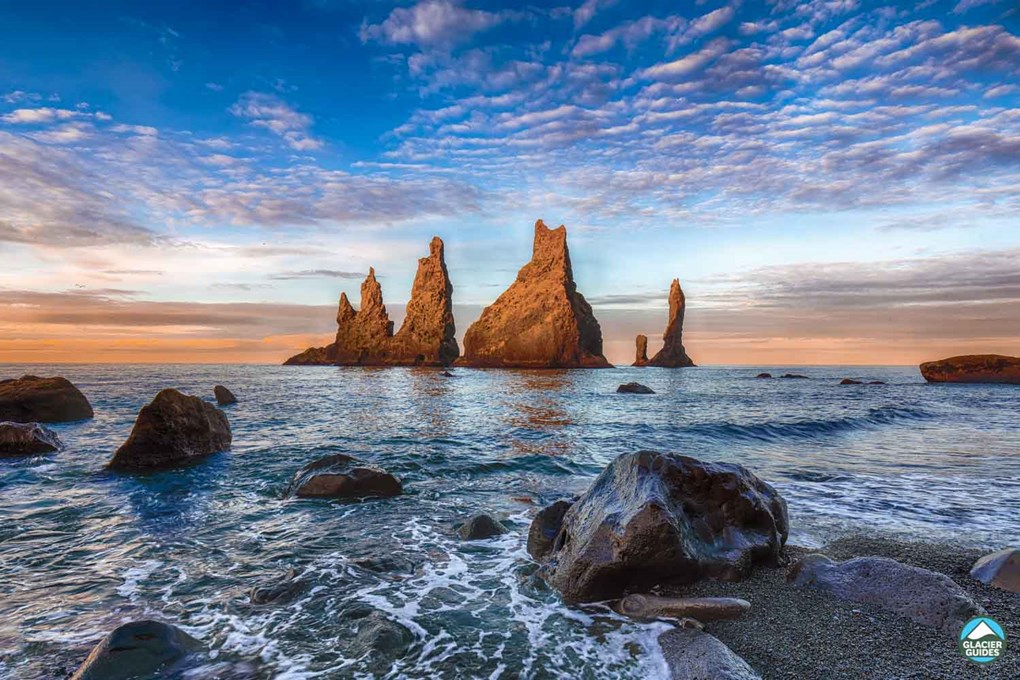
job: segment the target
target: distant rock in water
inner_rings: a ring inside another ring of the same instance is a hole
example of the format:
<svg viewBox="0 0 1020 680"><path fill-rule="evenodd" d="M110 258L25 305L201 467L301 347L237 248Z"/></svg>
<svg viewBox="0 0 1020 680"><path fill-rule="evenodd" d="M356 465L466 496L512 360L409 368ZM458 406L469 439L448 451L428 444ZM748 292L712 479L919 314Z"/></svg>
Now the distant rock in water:
<svg viewBox="0 0 1020 680"><path fill-rule="evenodd" d="M142 620L121 625L113 631L96 646L78 670L71 676L71 680L123 680L162 677L189 654L201 648L201 643L174 626L156 621Z"/></svg>
<svg viewBox="0 0 1020 680"><path fill-rule="evenodd" d="M788 515L785 501L775 489L738 464L709 463L685 456L646 451L618 456L560 517L561 504L535 518L527 547L535 559L544 562L540 574L570 602L586 602L618 597L628 590L644 590L666 583L689 583L704 578L738 580L747 576L755 563L775 563L788 536ZM546 540L556 530L551 546ZM558 530L553 523L560 516Z"/></svg>
<svg viewBox="0 0 1020 680"><path fill-rule="evenodd" d="M649 362L647 352L648 336L639 333L636 337L636 349L635 360L632 366L637 367L647 366Z"/></svg>
<svg viewBox="0 0 1020 680"><path fill-rule="evenodd" d="M464 355L460 363L470 366L504 368L602 368L611 366L603 354L602 332L589 304L577 290L574 282L564 225L552 230L540 220L535 223L533 254L531 261L520 270L514 283L483 311L479 319L470 326L464 338Z"/></svg>
<svg viewBox="0 0 1020 680"><path fill-rule="evenodd" d="M227 405L238 403L237 402L236 396L227 388L221 385L216 385L214 388L214 395L218 404L222 406Z"/></svg>
<svg viewBox="0 0 1020 680"><path fill-rule="evenodd" d="M781 379L809 379L808 376L803 375L799 374L787 373L780 376Z"/></svg>
<svg viewBox="0 0 1020 680"><path fill-rule="evenodd" d="M693 367L695 364L687 354L683 345L683 327L686 304L685 298L678 279L673 279L670 289L669 298L669 315L666 329L663 334L663 346L646 365L668 368Z"/></svg>
<svg viewBox="0 0 1020 680"><path fill-rule="evenodd" d="M490 538L507 533L506 527L492 516L485 513L479 513L474 515L457 527L458 536L463 540L481 540Z"/></svg>
<svg viewBox="0 0 1020 680"><path fill-rule="evenodd" d="M47 428L37 423L26 423L0 422L0 456L16 456L35 455L57 451L64 448L56 434Z"/></svg>
<svg viewBox="0 0 1020 680"><path fill-rule="evenodd" d="M845 378L838 384L843 385L861 385L864 383L861 381L849 378Z"/></svg>
<svg viewBox="0 0 1020 680"><path fill-rule="evenodd" d="M93 409L83 394L71 383L63 377L42 378L30 375L26 375L19 379L11 379L0 381L0 421L55 423L88 419L94 416Z"/></svg>
<svg viewBox="0 0 1020 680"><path fill-rule="evenodd" d="M459 356L452 307L452 287L445 262L443 241L435 236L430 243L430 256L420 259L404 321L396 335L384 304L381 287L372 268L362 285L360 310L354 310L345 293L341 294L337 315L338 330L333 343L322 348L310 348L286 361L284 365L404 366L448 366Z"/></svg>
<svg viewBox="0 0 1020 680"><path fill-rule="evenodd" d="M232 438L229 422L223 412L200 398L183 394L174 389L164 389L147 405L141 409L129 438L116 452L109 464L109 468L123 470L141 470L170 467L188 463L217 452L229 450Z"/></svg>
<svg viewBox="0 0 1020 680"><path fill-rule="evenodd" d="M773 377L772 374L765 372L756 375L756 378L761 379L770 379Z"/></svg>
<svg viewBox="0 0 1020 680"><path fill-rule="evenodd" d="M631 382L629 383L619 385L616 391L618 393L643 394L655 394L654 390L647 386L636 382Z"/></svg>
<svg viewBox="0 0 1020 680"><path fill-rule="evenodd" d="M920 364L920 372L926 381L934 383L948 382L961 383L991 383L1020 384L1020 358L1002 355L987 354L989 355L964 355Z"/></svg>
<svg viewBox="0 0 1020 680"><path fill-rule="evenodd" d="M396 496L402 494L402 485L395 477L381 468L358 460L344 454L335 454L315 461L303 467L296 473L287 495L303 498L323 498L354 499Z"/></svg>

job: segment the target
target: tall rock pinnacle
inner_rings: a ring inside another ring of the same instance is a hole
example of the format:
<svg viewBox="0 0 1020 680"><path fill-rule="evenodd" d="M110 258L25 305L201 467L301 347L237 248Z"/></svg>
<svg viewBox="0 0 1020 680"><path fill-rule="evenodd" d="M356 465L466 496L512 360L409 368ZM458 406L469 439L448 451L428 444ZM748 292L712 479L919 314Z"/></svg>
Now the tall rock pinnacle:
<svg viewBox="0 0 1020 680"><path fill-rule="evenodd" d="M689 367L696 365L687 354L683 345L683 325L686 305L685 298L678 279L672 280L669 296L669 315L667 327L663 335L664 346L648 363L648 365L668 368Z"/></svg>
<svg viewBox="0 0 1020 680"><path fill-rule="evenodd" d="M649 360L647 354L647 347L648 339L646 335L642 334L638 334L636 337L636 349L635 360L632 366L641 367L648 365Z"/></svg>
<svg viewBox="0 0 1020 680"><path fill-rule="evenodd" d="M603 355L601 329L588 303L577 290L574 284L564 225L552 230L539 219L535 225L533 255L531 261L521 268L515 281L497 300L483 311L481 316L468 330L464 338L465 355L461 361L465 365L483 367L548 368L597 368L611 366Z"/></svg>
<svg viewBox="0 0 1020 680"><path fill-rule="evenodd" d="M455 325L452 306L452 286L445 263L443 241L438 237L434 237L430 243L430 255L420 259L407 308L404 322L394 338L392 351L399 356L422 356L420 363L430 365L449 365L459 356L459 349L455 336Z"/></svg>

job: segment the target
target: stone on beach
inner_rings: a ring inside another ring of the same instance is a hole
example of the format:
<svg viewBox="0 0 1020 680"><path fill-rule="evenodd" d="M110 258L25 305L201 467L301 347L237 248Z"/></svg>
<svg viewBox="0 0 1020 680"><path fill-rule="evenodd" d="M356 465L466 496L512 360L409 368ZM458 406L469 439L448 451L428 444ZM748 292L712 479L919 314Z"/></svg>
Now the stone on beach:
<svg viewBox="0 0 1020 680"><path fill-rule="evenodd" d="M843 600L874 605L906 617L917 623L939 629L955 637L969 619L986 612L949 577L929 570L907 565L885 557L860 557L842 562L835 562L823 554L809 554L790 567L786 578L796 586L816 588Z"/></svg>
<svg viewBox="0 0 1020 680"><path fill-rule="evenodd" d="M174 389L164 389L158 393L151 403L141 409L129 438L116 452L109 464L109 468L121 470L140 470L162 468L189 463L212 454L230 449L232 438L229 422L223 412L198 397L185 395Z"/></svg>
<svg viewBox="0 0 1020 680"><path fill-rule="evenodd" d="M35 455L57 451L64 448L56 434L49 429L37 423L0 422L0 456L24 456Z"/></svg>
<svg viewBox="0 0 1020 680"><path fill-rule="evenodd" d="M0 381L0 421L53 423L74 421L92 418L94 414L92 407L80 390L63 377L42 378L30 375L26 375L19 379L11 379Z"/></svg>
<svg viewBox="0 0 1020 680"><path fill-rule="evenodd" d="M738 619L750 611L751 604L744 599L725 597L707 597L695 598L665 597L647 594L629 594L622 598L616 606L618 612L634 619L647 619L666 617L682 619L690 618L703 622Z"/></svg>
<svg viewBox="0 0 1020 680"><path fill-rule="evenodd" d="M760 676L741 658L722 642L710 634L696 628L679 628L660 635L659 641L672 680L760 680Z"/></svg>
<svg viewBox="0 0 1020 680"><path fill-rule="evenodd" d="M683 327L686 304L685 297L678 279L672 279L669 295L669 312L667 326L663 334L663 347L648 361L646 365L669 368L693 367L695 364L687 354L683 344Z"/></svg>
<svg viewBox="0 0 1020 680"><path fill-rule="evenodd" d="M686 456L645 451L618 456L563 515L551 547L537 539L531 556L543 561L542 576L570 602L584 602L618 597L628 590L644 590L663 583L689 583L706 577L734 581L747 576L756 563L776 563L788 535L787 505L775 489L741 466L729 463L707 463ZM556 511L536 517L531 534L549 535Z"/></svg>
<svg viewBox="0 0 1020 680"><path fill-rule="evenodd" d="M927 382L984 383L1020 384L1020 357L990 354L984 355L962 355L936 361L921 363L920 372Z"/></svg>
<svg viewBox="0 0 1020 680"><path fill-rule="evenodd" d="M70 680L129 680L144 678L160 677L189 654L201 648L201 643L173 625L151 620L142 620L121 625L104 638L92 651L88 657L72 676Z"/></svg>
<svg viewBox="0 0 1020 680"><path fill-rule="evenodd" d="M222 406L238 403L237 402L236 396L227 388L221 385L216 385L214 388L214 395L218 404Z"/></svg>
<svg viewBox="0 0 1020 680"><path fill-rule="evenodd" d="M970 573L971 577L985 584L1016 593L1020 593L1020 549L1010 548L982 556L974 565Z"/></svg>
<svg viewBox="0 0 1020 680"><path fill-rule="evenodd" d="M628 383L619 385L616 391L618 393L641 394L655 394L654 390L642 384L635 382Z"/></svg>
<svg viewBox="0 0 1020 680"><path fill-rule="evenodd" d="M377 466L365 463L345 454L334 454L317 460L302 467L295 475L287 495L303 498L322 498L355 499L398 496L402 493L401 483L394 476Z"/></svg>
<svg viewBox="0 0 1020 680"><path fill-rule="evenodd" d="M496 519L485 513L478 513L461 524L457 528L457 532L460 538L465 541L478 540L483 540L507 533L506 527Z"/></svg>

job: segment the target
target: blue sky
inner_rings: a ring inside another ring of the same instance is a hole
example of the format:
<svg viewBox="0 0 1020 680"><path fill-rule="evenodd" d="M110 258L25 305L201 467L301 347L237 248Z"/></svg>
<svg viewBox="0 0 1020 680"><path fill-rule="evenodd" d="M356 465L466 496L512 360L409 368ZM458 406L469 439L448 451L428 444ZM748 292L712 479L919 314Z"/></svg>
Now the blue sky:
<svg viewBox="0 0 1020 680"><path fill-rule="evenodd" d="M397 322L419 258L433 233L446 240L460 333L526 262L534 219L568 226L576 278L602 321L611 360L630 358L634 333L661 334L670 279L680 276L689 300L688 344L696 360L719 362L907 362L954 351L1018 351L1020 288L1020 10L1010 1L872 3L859 0L664 3L603 0L535 5L430 0L400 4L310 1L298 3L0 3L0 254L9 264L0 274L0 360L73 359L62 341L71 333L99 360L276 360L331 333L332 309L341 289L353 295L369 265L375 265Z"/></svg>

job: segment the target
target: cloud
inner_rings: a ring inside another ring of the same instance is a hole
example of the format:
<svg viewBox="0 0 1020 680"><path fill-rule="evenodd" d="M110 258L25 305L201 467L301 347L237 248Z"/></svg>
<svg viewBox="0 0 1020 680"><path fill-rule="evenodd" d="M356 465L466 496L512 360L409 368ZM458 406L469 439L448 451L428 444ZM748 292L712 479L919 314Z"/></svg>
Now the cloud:
<svg viewBox="0 0 1020 680"><path fill-rule="evenodd" d="M1001 0L961 0L953 7L953 14L963 14L972 9L983 6L993 4L997 4Z"/></svg>
<svg viewBox="0 0 1020 680"><path fill-rule="evenodd" d="M313 122L311 116L299 112L274 95L255 92L245 92L229 110L234 115L248 120L251 125L265 129L279 136L293 149L300 151L313 151L321 148L324 143L308 134Z"/></svg>
<svg viewBox="0 0 1020 680"><path fill-rule="evenodd" d="M582 27L594 18L597 13L616 4L617 0L584 0L584 2L574 10L573 17L575 30Z"/></svg>
<svg viewBox="0 0 1020 680"><path fill-rule="evenodd" d="M81 115L79 111L64 109L58 109L47 107L40 108L26 109L17 109L0 117L0 121L11 124L28 124L30 125L48 123L58 120L67 120Z"/></svg>
<svg viewBox="0 0 1020 680"><path fill-rule="evenodd" d="M362 42L378 41L394 44L412 44L422 47L447 46L469 40L474 34L496 26L512 16L509 12L491 12L466 8L449 0L422 0L408 8L396 7L381 24L363 24L359 32Z"/></svg>
<svg viewBox="0 0 1020 680"><path fill-rule="evenodd" d="M286 271L271 275L269 278L275 280L319 279L336 278L350 280L360 280L366 275L365 272L357 272L326 269L307 269L303 270Z"/></svg>
<svg viewBox="0 0 1020 680"><path fill-rule="evenodd" d="M644 69L641 73L641 77L648 79L665 80L684 78L698 71L714 60L726 53L730 45L729 39L723 38L717 38L700 49L674 61L662 63Z"/></svg>
<svg viewBox="0 0 1020 680"><path fill-rule="evenodd" d="M571 51L571 55L576 58L587 57L607 51L620 44L628 49L632 49L658 32L676 31L683 21L681 17L669 17L664 19L648 16L639 19L627 22L598 35L585 34L580 37Z"/></svg>

